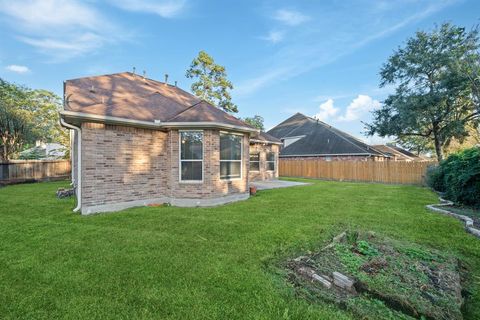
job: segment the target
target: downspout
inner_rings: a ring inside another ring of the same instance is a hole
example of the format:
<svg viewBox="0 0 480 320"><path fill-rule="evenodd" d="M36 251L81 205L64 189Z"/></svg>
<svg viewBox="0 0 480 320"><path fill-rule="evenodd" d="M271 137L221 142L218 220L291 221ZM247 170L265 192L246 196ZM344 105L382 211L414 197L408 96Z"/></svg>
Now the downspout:
<svg viewBox="0 0 480 320"><path fill-rule="evenodd" d="M76 187L77 205L73 210L73 212L78 212L81 208L81 153L81 130L79 127L66 123L60 116L60 121L61 125L65 127L70 129L75 130L75 131L77 135L77 148L76 152L77 156L77 172ZM72 180L74 180L73 175L72 173ZM72 162L74 162L73 157L72 158Z"/></svg>
<svg viewBox="0 0 480 320"><path fill-rule="evenodd" d="M70 142L69 140L70 146L70 155L72 172L71 181L70 185L74 186L75 184L75 178L73 173L75 170L74 157L76 157L76 154L73 149L74 149L74 140L75 134L74 136L74 131L70 130L69 131L69 136Z"/></svg>

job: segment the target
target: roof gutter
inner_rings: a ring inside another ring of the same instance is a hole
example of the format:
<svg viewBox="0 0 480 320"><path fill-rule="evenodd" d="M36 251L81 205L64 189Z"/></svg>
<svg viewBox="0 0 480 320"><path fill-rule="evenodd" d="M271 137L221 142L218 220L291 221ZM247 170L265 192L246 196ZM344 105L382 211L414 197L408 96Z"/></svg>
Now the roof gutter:
<svg viewBox="0 0 480 320"><path fill-rule="evenodd" d="M129 119L118 117L98 115L64 110L60 112L60 116L75 119L114 124L119 124L129 126L141 127L157 129L168 128L210 128L208 127L234 130L241 132L256 133L260 132L258 129L218 122L155 122Z"/></svg>
<svg viewBox="0 0 480 320"><path fill-rule="evenodd" d="M77 204L75 208L74 207L73 212L78 212L81 208L81 188L82 184L81 173L81 140L82 142L81 135L81 129L78 127L71 124L66 123L62 117L60 115L60 121L61 125L65 127L70 129L75 130L76 134L78 134L77 137L77 148L76 152L77 160L77 179L73 182L76 182L76 186L74 186L76 190ZM74 161L72 157L72 168L74 168L73 163ZM73 177L73 171L72 174L72 180L74 180Z"/></svg>

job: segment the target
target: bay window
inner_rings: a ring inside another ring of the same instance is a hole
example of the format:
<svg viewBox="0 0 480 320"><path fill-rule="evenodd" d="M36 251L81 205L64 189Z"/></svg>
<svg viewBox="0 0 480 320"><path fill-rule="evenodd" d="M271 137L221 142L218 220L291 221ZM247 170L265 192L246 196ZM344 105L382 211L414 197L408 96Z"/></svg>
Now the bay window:
<svg viewBox="0 0 480 320"><path fill-rule="evenodd" d="M203 131L180 131L180 181L203 181Z"/></svg>
<svg viewBox="0 0 480 320"><path fill-rule="evenodd" d="M242 142L243 136L235 134L220 133L220 179L230 179L241 178L242 174Z"/></svg>

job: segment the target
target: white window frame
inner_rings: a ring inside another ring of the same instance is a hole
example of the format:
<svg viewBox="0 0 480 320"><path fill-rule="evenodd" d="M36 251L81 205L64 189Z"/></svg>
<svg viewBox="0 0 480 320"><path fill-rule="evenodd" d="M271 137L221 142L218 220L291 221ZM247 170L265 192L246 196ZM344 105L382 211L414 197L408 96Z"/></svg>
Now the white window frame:
<svg viewBox="0 0 480 320"><path fill-rule="evenodd" d="M265 170L271 172L275 172L277 168L277 157L275 152L267 152L265 158ZM268 154L270 153L274 155L274 160L272 161L269 161L268 158ZM274 169L272 170L269 169L268 164L270 163L273 162L274 166Z"/></svg>
<svg viewBox="0 0 480 320"><path fill-rule="evenodd" d="M195 184L196 183L200 184L204 182L204 160L205 156L204 152L205 148L204 147L205 142L204 140L205 136L203 130L179 130L178 145L179 145L178 156L178 166L179 182L182 183L191 183ZM181 159L182 143L181 144L182 134L184 132L201 132L202 134L202 159ZM194 162L198 162L201 161L202 163L202 179L200 180L182 180L182 161Z"/></svg>
<svg viewBox="0 0 480 320"><path fill-rule="evenodd" d="M261 152L252 152L254 153L249 153L249 171L254 172L258 172L260 171L261 157ZM250 157L253 154L257 154L258 156L258 161L252 161L251 162ZM254 162L258 163L258 170L251 169L251 163Z"/></svg>
<svg viewBox="0 0 480 320"><path fill-rule="evenodd" d="M244 135L240 133L230 132L224 131L220 131L219 136L219 153L220 163L223 162L240 162L240 177L233 177L235 178L227 177L222 177L220 167L219 168L219 172L220 180L229 181L241 180L243 177L243 157L244 139ZM241 138L240 143L241 141L241 155L240 160L221 160L221 154L220 139L222 134L225 135L233 135L240 136Z"/></svg>

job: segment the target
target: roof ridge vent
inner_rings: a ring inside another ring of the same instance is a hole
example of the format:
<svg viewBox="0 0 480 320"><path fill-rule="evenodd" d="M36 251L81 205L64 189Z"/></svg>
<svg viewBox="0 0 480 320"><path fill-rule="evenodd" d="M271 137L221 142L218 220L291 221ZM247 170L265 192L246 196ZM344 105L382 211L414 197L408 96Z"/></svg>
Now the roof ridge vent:
<svg viewBox="0 0 480 320"><path fill-rule="evenodd" d="M165 74L165 85L169 84L168 83L168 79L169 75L167 74Z"/></svg>

